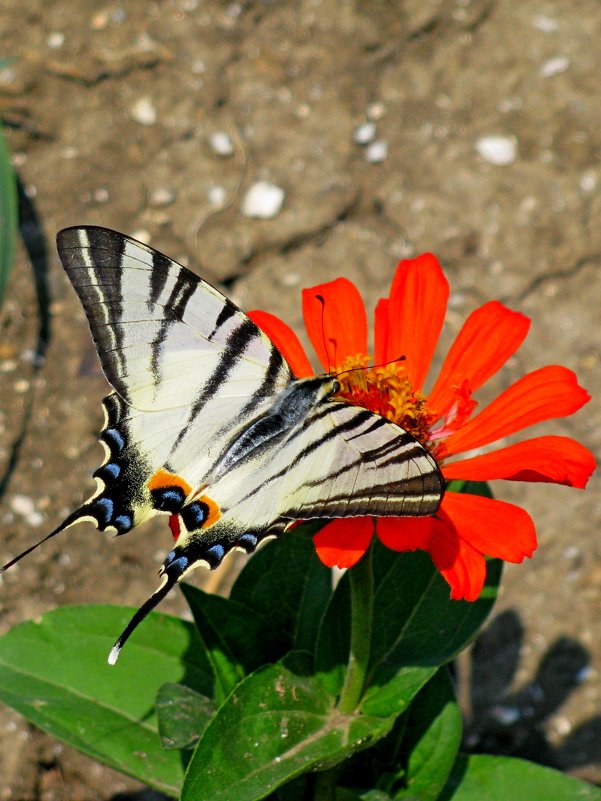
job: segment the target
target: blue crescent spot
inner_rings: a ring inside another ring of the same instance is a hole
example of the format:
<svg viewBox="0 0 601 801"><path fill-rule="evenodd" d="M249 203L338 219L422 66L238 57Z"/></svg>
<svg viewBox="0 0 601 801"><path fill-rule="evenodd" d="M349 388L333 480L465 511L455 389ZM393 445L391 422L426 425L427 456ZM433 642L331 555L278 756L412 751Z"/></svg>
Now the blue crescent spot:
<svg viewBox="0 0 601 801"><path fill-rule="evenodd" d="M199 502L194 502L184 509L182 511L182 518L186 527L189 531L200 528L207 516L207 509L206 504Z"/></svg>
<svg viewBox="0 0 601 801"><path fill-rule="evenodd" d="M225 554L225 549L222 544L217 543L207 549L206 554L212 557L219 563L221 562Z"/></svg>
<svg viewBox="0 0 601 801"><path fill-rule="evenodd" d="M131 515L127 514L121 514L116 517L113 523L117 530L119 534L123 534L127 532L131 529L133 525L133 521Z"/></svg>
<svg viewBox="0 0 601 801"><path fill-rule="evenodd" d="M249 533L242 535L239 539L237 543L246 549L251 550L256 548L258 540L256 536Z"/></svg>
<svg viewBox="0 0 601 801"><path fill-rule="evenodd" d="M103 518L100 522L105 525L109 523L113 514L114 506L112 499L105 497L100 497L94 501L93 507L93 511L96 511L99 515L103 515Z"/></svg>
<svg viewBox="0 0 601 801"><path fill-rule="evenodd" d="M177 551L173 550L167 554L164 563L165 570L169 571L175 568L176 572L181 573L189 566L189 559L183 555L178 556Z"/></svg>
<svg viewBox="0 0 601 801"><path fill-rule="evenodd" d="M120 475L122 467L117 463L113 462L109 462L102 467L102 470L110 475L114 480Z"/></svg>
<svg viewBox="0 0 601 801"><path fill-rule="evenodd" d="M103 433L103 437L109 446L113 446L117 452L121 452L125 446L125 441L122 435L118 430L113 428L108 428Z"/></svg>

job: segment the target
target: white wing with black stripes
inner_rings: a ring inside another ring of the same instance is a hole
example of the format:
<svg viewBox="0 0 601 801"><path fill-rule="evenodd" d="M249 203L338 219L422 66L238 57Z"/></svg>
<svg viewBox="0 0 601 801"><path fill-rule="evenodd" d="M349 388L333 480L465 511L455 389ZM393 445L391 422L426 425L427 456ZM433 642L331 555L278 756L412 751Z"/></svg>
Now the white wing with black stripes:
<svg viewBox="0 0 601 801"><path fill-rule="evenodd" d="M101 438L109 448L108 460L95 475L105 484L85 508L86 516L96 517L100 528L123 533L158 511L175 512L194 489L203 483L225 440L235 436L255 416L265 411L293 377L287 364L268 338L226 297L190 271L147 246L106 228L68 228L57 235L58 250L64 267L82 302L104 373L116 392L104 401L107 417Z"/></svg>
<svg viewBox="0 0 601 801"><path fill-rule="evenodd" d="M134 627L188 571L201 563L214 568L233 547L252 552L264 537L283 531L292 521L326 517L430 515L437 511L444 489L442 476L429 452L401 428L365 409L332 399L340 388L335 377L328 375L295 380L285 359L255 324L226 297L187 269L154 250L117 232L93 226L62 230L57 237L60 259L83 305L104 373L115 391L104 400L106 419L100 438L105 447L105 461L96 473L98 491L45 539L82 520L91 520L99 529L125 533L156 513L168 513L177 541L162 567L163 585L137 612L112 653L112 662ZM4 567L8 567L37 546L33 546Z"/></svg>

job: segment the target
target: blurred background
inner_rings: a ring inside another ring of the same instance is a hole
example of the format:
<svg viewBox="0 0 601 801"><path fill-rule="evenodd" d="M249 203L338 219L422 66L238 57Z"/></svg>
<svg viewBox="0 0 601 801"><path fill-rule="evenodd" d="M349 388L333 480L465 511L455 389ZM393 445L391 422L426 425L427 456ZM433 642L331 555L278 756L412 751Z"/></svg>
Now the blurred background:
<svg viewBox="0 0 601 801"><path fill-rule="evenodd" d="M594 398L577 416L536 430L577 437L598 455L601 447L599 346L601 297L601 5L595 0L252 0L228 3L211 0L92 2L85 0L3 0L0 9L0 117L19 182L20 240L0 316L0 563L43 536L92 491L91 474L102 458L95 436L102 423L100 400L107 391L78 302L58 262L53 238L61 227L87 223L113 227L151 244L225 289L244 309L261 308L276 313L301 332L300 289L342 274L355 281L372 306L386 293L398 259L429 250L440 258L452 285L445 349L471 309L495 297L533 318L532 332L482 401L529 370L554 362L573 368ZM528 756L601 784L601 558L599 478L593 477L586 492L546 485L493 487L497 497L525 505L537 523L540 546L532 561L506 570L499 604L487 632L459 662L460 694L466 715L466 748ZM149 595L171 536L161 522L116 541L82 525L38 550L3 578L0 588L0 633L61 603L139 603ZM98 766L36 731L5 707L0 710L0 801L104 801L111 798L150 798L137 783ZM161 608L174 613L183 607L175 593Z"/></svg>

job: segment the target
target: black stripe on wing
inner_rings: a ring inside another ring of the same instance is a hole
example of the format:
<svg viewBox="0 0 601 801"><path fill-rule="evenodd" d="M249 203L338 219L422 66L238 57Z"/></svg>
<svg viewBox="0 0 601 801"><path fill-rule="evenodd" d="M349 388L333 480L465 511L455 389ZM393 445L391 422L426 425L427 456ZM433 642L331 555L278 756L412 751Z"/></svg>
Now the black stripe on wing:
<svg viewBox="0 0 601 801"><path fill-rule="evenodd" d="M106 229L90 227L86 228L70 228L60 231L57 236L57 245L62 264L82 303L102 366L109 381L122 398L129 400L128 386L123 377L125 370L125 358L123 354L124 334L122 323L124 311L123 306L122 273L127 238ZM111 356L107 358L105 352L110 352Z"/></svg>
<svg viewBox="0 0 601 801"><path fill-rule="evenodd" d="M152 269L150 277L150 296L148 300L148 305L149 313L153 311L166 285L169 272L173 265L172 260L155 250L152 255Z"/></svg>
<svg viewBox="0 0 601 801"><path fill-rule="evenodd" d="M182 321L188 304L193 296L199 284L199 279L187 270L180 268L175 284L167 301L164 305L163 317L158 331L151 344L151 369L156 391L160 383L161 378L159 369L161 348L167 339L170 329L174 324ZM157 288L152 286L152 278L156 272L151 273L151 296ZM156 306L158 295L154 302L153 310ZM153 259L153 263L157 260Z"/></svg>
<svg viewBox="0 0 601 801"><path fill-rule="evenodd" d="M236 368L238 362L255 338L260 337L259 329L248 317L230 333L224 349L216 366L207 379L200 394L191 408L187 422L182 429L173 446L173 451L180 444L206 405L217 392L222 384L226 381L228 377ZM283 357L278 353L280 359L283 363Z"/></svg>
<svg viewBox="0 0 601 801"><path fill-rule="evenodd" d="M357 407L357 413L354 417L337 427L333 427L326 435L312 440L303 448L296 453L293 460L282 469L268 477L261 485L256 487L239 499L242 503L263 490L265 486L282 478L293 468L312 453L340 435L358 428L368 419L374 416L370 411ZM315 413L305 425L294 430L286 442L286 446L292 454L294 450L294 444L297 439L306 435L308 429L316 422L329 415L332 411L332 404L325 405Z"/></svg>
<svg viewBox="0 0 601 801"><path fill-rule="evenodd" d="M422 515L434 513L440 504L444 491L444 480L433 457L415 438L390 422L365 409L337 402L326 404L307 420L305 425L293 433L286 443L286 447L293 455L295 439L309 438L321 428L317 423L327 415L344 416L344 422L332 425L325 435L316 436L296 453L288 465L268 476L263 482L240 499L241 504L260 492L271 483L277 492L277 483L292 470L303 472L303 461L322 448L337 447L337 441L342 438L354 453L349 461L345 461L331 472L305 481L299 489L299 498L302 498L302 487L308 490L323 487L324 493L321 499L290 507L285 513L292 518L351 516L364 514L383 515ZM346 474L359 476L362 467L372 465L374 476L393 469L397 464L400 469L409 462L419 471L417 475L390 481L372 479L369 485L356 487L356 480L352 484L352 490L343 494L328 491ZM384 426L390 430L390 438L373 447L367 447L371 437Z"/></svg>

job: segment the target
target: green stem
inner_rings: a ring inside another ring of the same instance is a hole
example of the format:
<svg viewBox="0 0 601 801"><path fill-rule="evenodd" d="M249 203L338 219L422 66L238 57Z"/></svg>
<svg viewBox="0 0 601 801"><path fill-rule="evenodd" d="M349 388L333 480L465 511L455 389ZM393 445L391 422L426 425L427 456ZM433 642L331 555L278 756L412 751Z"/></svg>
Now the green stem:
<svg viewBox="0 0 601 801"><path fill-rule="evenodd" d="M341 694L338 707L343 714L350 714L356 709L363 695L368 668L371 646L374 582L372 560L372 548L370 547L360 561L349 570L351 597L351 638L349 659L345 682Z"/></svg>

